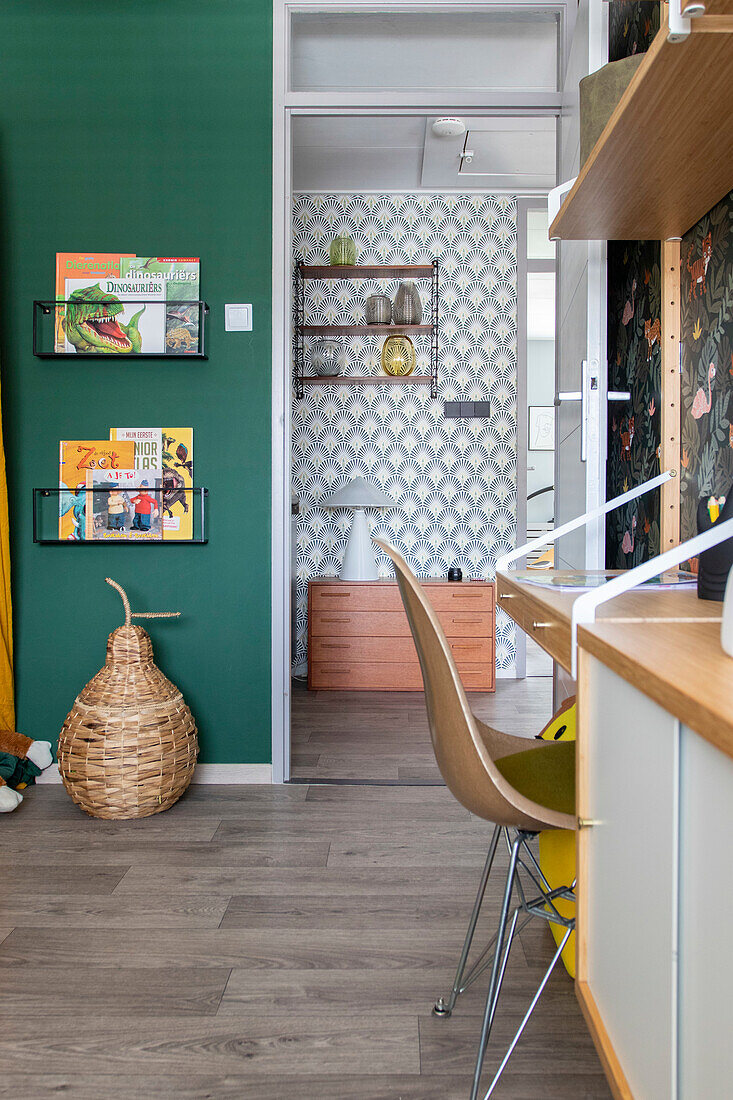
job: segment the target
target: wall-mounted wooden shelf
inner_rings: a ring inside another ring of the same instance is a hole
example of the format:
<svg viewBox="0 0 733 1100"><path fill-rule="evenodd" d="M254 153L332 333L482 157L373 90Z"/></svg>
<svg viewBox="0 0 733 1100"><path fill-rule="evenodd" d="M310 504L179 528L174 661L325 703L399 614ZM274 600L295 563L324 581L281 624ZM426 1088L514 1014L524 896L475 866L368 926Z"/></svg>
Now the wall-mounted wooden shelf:
<svg viewBox="0 0 733 1100"><path fill-rule="evenodd" d="M403 376L373 375L363 376L342 375L338 376L305 376L301 378L302 385L316 385L320 384L341 385L369 385L398 384L409 385L413 384L430 385L432 381L431 375L413 375Z"/></svg>
<svg viewBox="0 0 733 1100"><path fill-rule="evenodd" d="M294 337L293 383L296 400L302 398L305 385L328 384L340 385L407 384L429 384L431 398L437 398L439 302L439 263L437 259L429 265L390 265L320 266L304 265L301 260L296 261L294 275ZM305 284L308 279L385 279L406 277L430 279L431 293L429 315L431 323L415 325L383 324L316 325L306 323L306 305ZM430 337L430 375L401 377L344 375L324 377L306 377L305 336L339 336L347 338L356 334L387 337L406 333L421 334Z"/></svg>
<svg viewBox="0 0 733 1100"><path fill-rule="evenodd" d="M433 264L423 265L301 265L302 279L389 279L394 278L431 279L433 275Z"/></svg>
<svg viewBox="0 0 733 1100"><path fill-rule="evenodd" d="M707 5L709 14L692 20L692 32L686 41L675 44L667 41L667 18L663 15L662 26L568 194L550 228L550 238L586 240L665 239L682 236L733 187L733 18L733 0L715 0Z"/></svg>
<svg viewBox="0 0 733 1100"><path fill-rule="evenodd" d="M305 335L327 335L340 336L356 334L387 335L397 335L410 333L421 334L431 334L434 330L433 324L417 325L371 324L337 325L313 325L305 324L298 327Z"/></svg>

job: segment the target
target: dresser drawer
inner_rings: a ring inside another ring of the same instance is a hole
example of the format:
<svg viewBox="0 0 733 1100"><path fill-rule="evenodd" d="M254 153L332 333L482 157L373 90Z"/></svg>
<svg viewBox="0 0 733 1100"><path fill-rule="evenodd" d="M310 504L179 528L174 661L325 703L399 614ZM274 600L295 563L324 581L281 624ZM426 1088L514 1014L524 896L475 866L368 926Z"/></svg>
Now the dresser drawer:
<svg viewBox="0 0 733 1100"><path fill-rule="evenodd" d="M311 660L309 667L309 689L314 690L332 690L423 691L423 683L419 664L416 659L412 662L393 663L339 660ZM491 666L474 666L459 669L461 680L466 691L493 691L493 676Z"/></svg>
<svg viewBox="0 0 733 1100"><path fill-rule="evenodd" d="M311 637L346 637L411 638L410 628L404 611L358 611L331 609L324 611L312 610L309 625ZM494 628L494 613L457 611L437 614L447 638L493 638Z"/></svg>
<svg viewBox="0 0 733 1100"><path fill-rule="evenodd" d="M370 663L417 663L417 656L412 637L376 637L346 636L338 638L333 636L312 636L311 643L313 660L330 662L349 661L364 661ZM485 638L453 640L449 642L454 659L459 667L468 664L480 664L493 663L493 639Z"/></svg>
<svg viewBox="0 0 733 1100"><path fill-rule="evenodd" d="M403 611L403 606L397 583L342 583L311 584L310 589L311 606L314 611L323 610L377 611ZM423 587L432 605L437 611L472 610L491 612L494 605L494 587L489 584L456 584L426 582Z"/></svg>

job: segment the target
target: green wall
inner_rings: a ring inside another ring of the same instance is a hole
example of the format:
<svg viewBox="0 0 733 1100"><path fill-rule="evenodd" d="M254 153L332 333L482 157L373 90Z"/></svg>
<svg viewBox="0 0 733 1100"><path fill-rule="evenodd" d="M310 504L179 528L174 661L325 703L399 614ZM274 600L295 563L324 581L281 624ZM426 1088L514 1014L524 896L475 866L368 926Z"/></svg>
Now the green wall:
<svg viewBox="0 0 733 1100"><path fill-rule="evenodd" d="M121 623L122 603L103 578L109 574L126 587L134 610L181 609L180 621L149 625L159 666L182 690L198 721L204 762L266 762L270 760L270 544L271 0L130 0L110 5L81 0L26 0L4 8L0 38L0 359L10 493L18 729L35 738L54 739L78 691L104 662L106 635ZM57 484L59 438L104 438L111 425L194 425L196 483L210 487L208 546L37 546L32 543L31 488ZM55 252L81 250L201 256L202 295L211 306L207 332L208 361L40 360L31 354L32 299L53 297ZM253 333L224 333L224 302L253 302L255 325Z"/></svg>

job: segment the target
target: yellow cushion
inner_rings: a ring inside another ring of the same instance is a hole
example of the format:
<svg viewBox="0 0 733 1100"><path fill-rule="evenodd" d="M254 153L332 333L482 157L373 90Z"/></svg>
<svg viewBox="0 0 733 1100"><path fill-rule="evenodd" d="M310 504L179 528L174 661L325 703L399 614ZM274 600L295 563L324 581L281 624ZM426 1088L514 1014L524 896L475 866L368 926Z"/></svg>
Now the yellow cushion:
<svg viewBox="0 0 733 1100"><path fill-rule="evenodd" d="M574 880L576 871L576 857L575 834L562 830L546 830L539 834L540 865L547 880L553 888L569 884ZM575 698L567 701L539 735L541 739L574 741L576 737L576 713ZM575 935L573 931L562 954L562 960L569 975L575 978ZM562 916L569 918L575 916L575 903L561 899L554 902ZM564 931L559 925L550 925L555 942L559 945Z"/></svg>
<svg viewBox="0 0 733 1100"><path fill-rule="evenodd" d="M498 759L494 762L500 772L516 791L547 809L570 815L575 813L575 744L571 741L559 741L549 746L539 746Z"/></svg>

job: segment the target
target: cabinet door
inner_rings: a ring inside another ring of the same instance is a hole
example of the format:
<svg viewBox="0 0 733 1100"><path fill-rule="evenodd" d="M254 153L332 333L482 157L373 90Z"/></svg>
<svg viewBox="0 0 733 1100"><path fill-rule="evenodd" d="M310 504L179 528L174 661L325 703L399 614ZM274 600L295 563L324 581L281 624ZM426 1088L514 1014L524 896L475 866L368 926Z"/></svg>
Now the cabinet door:
<svg viewBox="0 0 733 1100"><path fill-rule="evenodd" d="M722 1100L733 1092L733 1034L730 1004L733 985L733 968L731 948L731 915L733 911L733 880L730 851L733 838L733 760L692 731L683 726L681 747L680 814L680 954L679 998L680 1100Z"/></svg>
<svg viewBox="0 0 733 1100"><path fill-rule="evenodd" d="M585 989L594 1003L588 1017L599 1019L632 1095L639 1100L667 1100L676 1097L676 1042L675 979L679 746L679 723L642 693L584 652L582 656L578 803L580 816L597 822L581 830L578 979L581 1001Z"/></svg>

